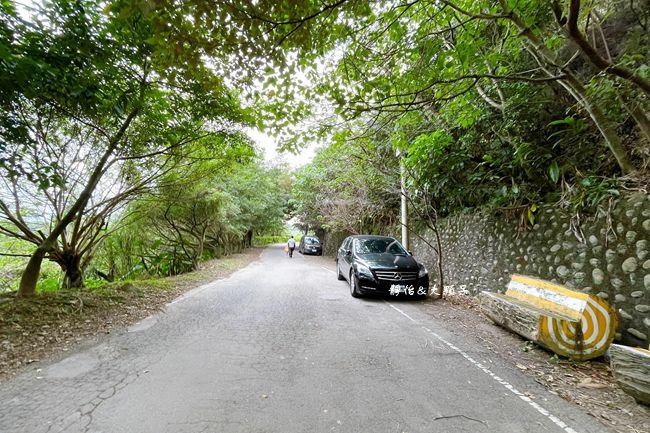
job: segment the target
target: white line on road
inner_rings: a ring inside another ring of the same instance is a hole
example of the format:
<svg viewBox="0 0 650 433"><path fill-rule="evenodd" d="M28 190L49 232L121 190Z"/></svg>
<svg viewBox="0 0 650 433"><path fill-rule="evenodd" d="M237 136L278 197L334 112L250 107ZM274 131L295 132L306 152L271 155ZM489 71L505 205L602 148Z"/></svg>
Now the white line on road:
<svg viewBox="0 0 650 433"><path fill-rule="evenodd" d="M336 272L330 269L323 266L320 267L332 273L336 274Z"/></svg>
<svg viewBox="0 0 650 433"><path fill-rule="evenodd" d="M519 391L512 385L498 376L481 363L475 360L453 344L449 342L433 331L425 326L421 327L449 347L460 354L471 363L488 375L522 400L526 402L541 414L549 419L555 424L567 433L577 433L577 432L560 419ZM389 306L413 322L419 323L403 311L386 301L385 301Z"/></svg>

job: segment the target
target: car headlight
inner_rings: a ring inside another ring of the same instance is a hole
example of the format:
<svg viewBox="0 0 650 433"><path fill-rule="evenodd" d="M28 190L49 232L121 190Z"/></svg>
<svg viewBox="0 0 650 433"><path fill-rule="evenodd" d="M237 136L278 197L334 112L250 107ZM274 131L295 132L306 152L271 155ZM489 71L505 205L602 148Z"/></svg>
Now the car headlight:
<svg viewBox="0 0 650 433"><path fill-rule="evenodd" d="M420 265L419 273L418 274L418 278L422 278L428 275L428 272L424 265Z"/></svg>
<svg viewBox="0 0 650 433"><path fill-rule="evenodd" d="M372 273L369 267L363 264L357 263L356 268L358 274L370 277L373 277Z"/></svg>

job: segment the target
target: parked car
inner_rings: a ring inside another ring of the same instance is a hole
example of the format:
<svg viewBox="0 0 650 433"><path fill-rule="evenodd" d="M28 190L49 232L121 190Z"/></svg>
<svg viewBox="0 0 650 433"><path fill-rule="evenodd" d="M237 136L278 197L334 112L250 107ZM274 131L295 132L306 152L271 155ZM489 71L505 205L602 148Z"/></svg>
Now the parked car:
<svg viewBox="0 0 650 433"><path fill-rule="evenodd" d="M298 248L298 251L303 254L309 254L322 255L322 245L318 237L314 236L303 236L300 241Z"/></svg>
<svg viewBox="0 0 650 433"><path fill-rule="evenodd" d="M351 295L356 298L365 294L376 293L388 294L396 296L402 294L410 296L423 297L427 296L429 292L429 279L427 270L422 264L418 263L399 241L391 237L370 235L357 235L346 238L338 250L336 261L338 280L348 280Z"/></svg>

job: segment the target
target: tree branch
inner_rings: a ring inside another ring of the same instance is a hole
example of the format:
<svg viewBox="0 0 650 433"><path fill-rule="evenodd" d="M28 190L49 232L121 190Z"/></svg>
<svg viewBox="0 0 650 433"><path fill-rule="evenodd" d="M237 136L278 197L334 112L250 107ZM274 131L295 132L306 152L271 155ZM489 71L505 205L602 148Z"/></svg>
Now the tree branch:
<svg viewBox="0 0 650 433"><path fill-rule="evenodd" d="M650 97L650 81L640 76L633 71L625 67L614 64L601 56L591 45L578 28L578 19L580 11L580 0L571 0L569 6L569 12L566 26L567 32L570 37L580 48L590 62L600 70L611 75L617 76L631 82L645 92Z"/></svg>

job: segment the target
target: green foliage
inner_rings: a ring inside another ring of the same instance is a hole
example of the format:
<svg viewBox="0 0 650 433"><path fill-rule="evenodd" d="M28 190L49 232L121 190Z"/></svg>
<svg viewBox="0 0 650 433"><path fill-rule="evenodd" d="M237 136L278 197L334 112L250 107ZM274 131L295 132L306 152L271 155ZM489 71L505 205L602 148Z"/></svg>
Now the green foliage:
<svg viewBox="0 0 650 433"><path fill-rule="evenodd" d="M600 210L606 212L609 208L605 205L607 201L620 197L621 183L618 179L597 176L587 176L569 187L565 192L564 199L574 211L585 211L593 214Z"/></svg>
<svg viewBox="0 0 650 433"><path fill-rule="evenodd" d="M61 177L51 171L57 169L57 161L39 160L37 164L25 158L38 140L36 124L43 118L61 116L73 124L82 125L76 136L99 130L104 141L109 141L130 113L137 113L136 126L119 151L128 157L154 151L180 140L185 141L189 132L198 134L201 124L209 120L220 123L216 129L223 131L226 123L251 121L250 113L240 109L237 97L225 86L223 76L207 66L196 51L169 54L179 47L161 37L161 28L167 28L166 15L157 13L153 4L144 9L139 2L118 1L107 3L92 1L56 0L37 10L38 17L27 21L16 13L12 1L5 4L0 32L0 50L4 54L0 63L0 135L3 144L0 148L0 168L5 170L9 177L23 176L42 189L54 184L61 185ZM56 133L65 136L71 132L71 128Z"/></svg>
<svg viewBox="0 0 650 433"><path fill-rule="evenodd" d="M406 162L411 190L430 195L431 203L440 215L478 207L530 209L538 203L560 200L563 185L580 185L585 176L615 177L630 167L620 161L620 156L637 155L638 167L648 167L648 143L640 133L642 122L631 118L632 109L648 113L648 98L637 88L598 69L584 57L572 58L576 51L561 18L566 4L560 2L557 16L550 2L534 1L490 2L461 0L443 4L430 0L395 2L375 8L373 16L363 16L354 31L340 35L345 50L334 53L338 67L321 87L339 107L339 114L353 125L348 137L361 136L362 143L370 135L373 143L408 151ZM598 3L598 14L592 15L595 2L581 2L580 27L599 49L607 45L614 62L644 75L649 59L648 34L644 26L650 11L620 2ZM320 211L307 203L315 203L314 197L296 197L298 210L313 216L313 223L327 226L333 220L315 217ZM313 171L305 176L326 184L323 174L330 168L315 160ZM575 195L584 198L584 207L595 201L587 193ZM332 189L331 196L342 199L340 190ZM592 114L600 108L604 114L600 117ZM626 150L615 144L628 143ZM392 138L386 141L378 131ZM525 216L532 223L533 212ZM571 79L564 80L563 74L571 74ZM627 19L636 13L638 20Z"/></svg>
<svg viewBox="0 0 650 433"><path fill-rule="evenodd" d="M533 203L533 204L528 207L527 211L527 215L528 223L529 221L531 227L534 226L536 217L535 213L536 213L538 209L537 205Z"/></svg>
<svg viewBox="0 0 650 433"><path fill-rule="evenodd" d="M394 225L398 214L399 204L399 170L398 161L390 147L376 145L366 140L349 143L345 142L338 143L318 152L313 162L296 172L293 188L293 199L296 203L296 215L303 225L313 230L322 228L334 231L345 231L355 233L378 233L385 232L387 227Z"/></svg>
<svg viewBox="0 0 650 433"><path fill-rule="evenodd" d="M285 243L288 239L290 235L286 234L284 235L267 235L255 236L253 239L253 246L264 246L277 243ZM296 238L296 241L299 242L300 238Z"/></svg>
<svg viewBox="0 0 650 433"><path fill-rule="evenodd" d="M0 232L26 240L47 250L47 258L56 261L66 273L65 285L84 285L79 278L106 233L105 228L115 214L174 170L182 170L205 157L221 160L245 160L251 157L251 150L239 131L252 121L252 111L241 107L238 96L226 83L225 75L218 72L195 50L177 51L174 42L160 37L167 25L163 4L142 6L141 2L117 1L108 3L92 1L56 0L41 6L35 5L37 16L26 18L16 13L10 2L2 11L4 20L0 29L0 52L4 53L0 66L0 172L11 195L0 197ZM21 290L33 291L33 282L29 281ZM26 218L29 212L44 218ZM228 52L221 52L221 59L228 58Z"/></svg>
<svg viewBox="0 0 650 433"><path fill-rule="evenodd" d="M553 161L550 166L549 169L549 176L551 180L553 183L557 183L559 179L560 170L558 165L556 161Z"/></svg>
<svg viewBox="0 0 650 433"><path fill-rule="evenodd" d="M61 287L61 279L59 275L51 276L46 273L42 273L37 286L39 293L51 293L59 291Z"/></svg>
<svg viewBox="0 0 650 433"><path fill-rule="evenodd" d="M85 252L89 261L103 237L108 239L92 266L116 276L173 274L195 268L200 260L238 250L253 236L283 232L284 215L296 215L306 228L353 232L382 232L397 224L399 162L395 150L403 154L409 189L443 215L477 207L528 209L527 220L533 224L537 203L564 199L578 207L597 208L617 193L618 183L612 180L623 168L619 156L630 154L643 171L649 166L648 142L641 127L648 111L648 95L628 80L579 56L562 19L566 3L535 0L497 2L461 0L441 3L433 0L383 2L351 1L328 4L313 0L143 2L134 0L92 1L54 0L30 20L17 13L14 1L0 2L0 173L14 197L36 197L19 215L11 215L14 203L3 207L0 223L5 233L39 244L39 233L53 221L33 223L50 196L67 205L55 212L63 216L71 203L80 203L78 227L92 227L82 235L96 243L70 245L62 240L83 238L63 227L55 244ZM647 22L649 11L629 3L584 1L577 25L617 66L627 68L643 80L650 76ZM242 124L274 125L289 147L302 145L317 133L331 134L333 143L291 179L283 169L263 169L239 132ZM300 135L294 130L302 118L335 102L342 123L332 132L330 123L319 117L321 127ZM250 97L249 108L241 107L240 96ZM70 168L70 155L80 155L74 169ZM104 177L98 180L90 175L96 168ZM18 228L21 218L32 225ZM63 252L52 249L50 259Z"/></svg>
<svg viewBox="0 0 650 433"><path fill-rule="evenodd" d="M534 350L536 347L535 343L531 341L527 341L522 345L521 350L523 352L528 352Z"/></svg>
<svg viewBox="0 0 650 433"><path fill-rule="evenodd" d="M4 236L0 234L0 293L16 291L18 287L18 282L21 274L33 249L30 243L17 239ZM48 262L43 265L43 274L57 285L60 280L59 269L56 264Z"/></svg>
<svg viewBox="0 0 650 433"><path fill-rule="evenodd" d="M257 159L228 160L206 160L189 168L170 173L150 196L144 197L131 205L128 214L123 218L115 232L108 237L94 265L117 278L130 278L165 275L174 275L196 269L200 261L240 251L246 245L250 235L254 240L259 235L283 231L288 192L282 186L284 174L282 170L262 167Z"/></svg>

